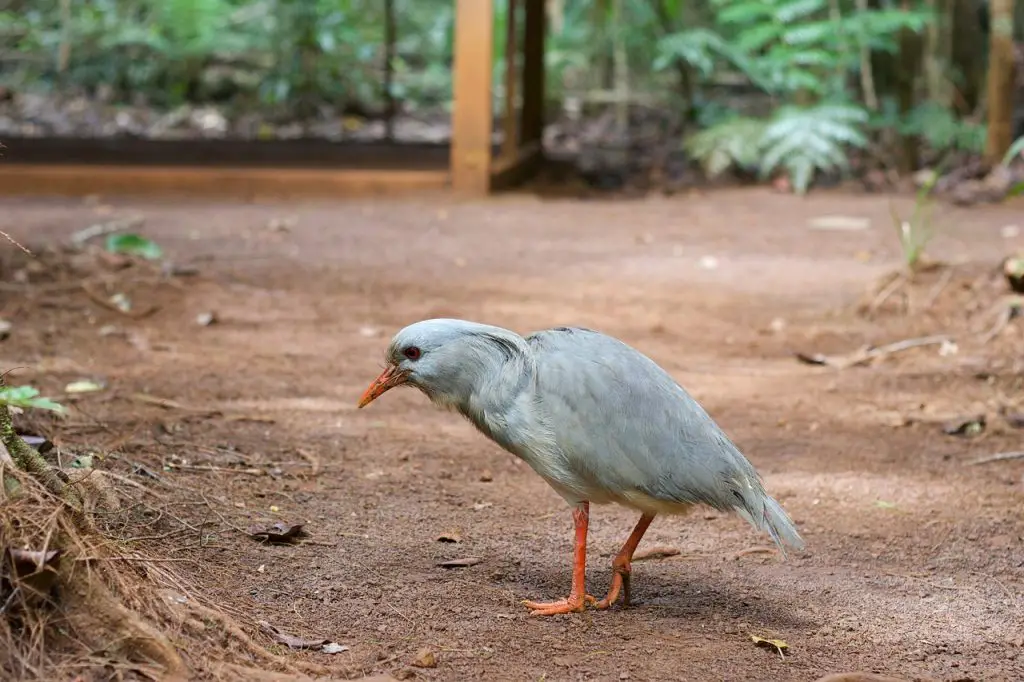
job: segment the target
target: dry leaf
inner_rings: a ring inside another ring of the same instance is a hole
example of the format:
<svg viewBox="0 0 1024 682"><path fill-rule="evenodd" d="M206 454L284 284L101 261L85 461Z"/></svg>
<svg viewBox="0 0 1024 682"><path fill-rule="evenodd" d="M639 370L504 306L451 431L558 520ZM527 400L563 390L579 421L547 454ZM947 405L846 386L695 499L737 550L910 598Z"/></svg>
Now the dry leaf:
<svg viewBox="0 0 1024 682"><path fill-rule="evenodd" d="M62 550L37 551L10 548L7 551L7 570L5 571L17 585L39 594L47 595L58 577L59 566Z"/></svg>
<svg viewBox="0 0 1024 682"><path fill-rule="evenodd" d="M986 424L986 419L985 415L971 416L973 417L962 418L948 422L943 425L943 432L948 435L954 435L964 437L973 437L979 435L985 430Z"/></svg>
<svg viewBox="0 0 1024 682"><path fill-rule="evenodd" d="M467 557L463 558L455 559L437 563L436 566L444 568L460 568L473 566L482 563L483 559L476 557Z"/></svg>
<svg viewBox="0 0 1024 682"><path fill-rule="evenodd" d="M250 527L248 531L251 537L257 540L268 543L285 544L290 544L297 538L305 534L303 530L304 524L287 524L282 522L278 522L269 527L255 526Z"/></svg>
<svg viewBox="0 0 1024 682"><path fill-rule="evenodd" d="M258 625L262 631L270 636L274 641L284 644L292 649L320 649L326 645L333 644L329 640L321 638L316 639L310 638L303 638L281 632L278 628L265 621L258 621Z"/></svg>
<svg viewBox="0 0 1024 682"><path fill-rule="evenodd" d="M434 668L438 665L434 654L430 649L424 648L417 652L417 653L411 664L416 667L423 668Z"/></svg>
<svg viewBox="0 0 1024 682"><path fill-rule="evenodd" d="M774 649L779 653L780 657L784 658L784 651L788 650L788 645L784 640L762 638L756 635L751 635L751 639L756 646Z"/></svg>

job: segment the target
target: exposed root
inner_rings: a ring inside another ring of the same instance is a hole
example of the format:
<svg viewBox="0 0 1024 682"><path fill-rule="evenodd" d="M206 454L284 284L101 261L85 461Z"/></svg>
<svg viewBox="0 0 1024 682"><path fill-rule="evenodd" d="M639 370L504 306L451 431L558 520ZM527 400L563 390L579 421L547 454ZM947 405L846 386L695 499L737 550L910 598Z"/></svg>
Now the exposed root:
<svg viewBox="0 0 1024 682"><path fill-rule="evenodd" d="M120 547L128 545L103 536L97 526L110 530L113 519L131 518L132 510L146 506L136 501L126 507L105 472L93 469L64 471L51 465L15 433L7 407L0 405L0 560L0 680L71 679L86 670L97 673L81 679L122 679L127 671L148 679L176 682L195 678L196 671L209 671L211 660L178 650L166 633L187 631L227 652L222 658L259 662L260 667L321 676L328 671L322 666L282 657L264 648L229 617L191 596L179 601L167 600L165 586L184 591L182 581L164 564Z"/></svg>

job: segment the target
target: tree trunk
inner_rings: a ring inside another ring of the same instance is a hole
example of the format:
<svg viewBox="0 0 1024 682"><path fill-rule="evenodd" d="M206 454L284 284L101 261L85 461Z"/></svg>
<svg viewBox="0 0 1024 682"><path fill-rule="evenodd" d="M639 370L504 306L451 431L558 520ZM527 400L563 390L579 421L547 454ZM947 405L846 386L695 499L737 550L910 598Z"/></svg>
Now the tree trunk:
<svg viewBox="0 0 1024 682"><path fill-rule="evenodd" d="M1008 150L1013 141L1013 99L1015 80L1015 60L1013 38L1014 0L990 0L990 19L991 33L987 85L988 129L984 155L987 162L993 164L999 163Z"/></svg>

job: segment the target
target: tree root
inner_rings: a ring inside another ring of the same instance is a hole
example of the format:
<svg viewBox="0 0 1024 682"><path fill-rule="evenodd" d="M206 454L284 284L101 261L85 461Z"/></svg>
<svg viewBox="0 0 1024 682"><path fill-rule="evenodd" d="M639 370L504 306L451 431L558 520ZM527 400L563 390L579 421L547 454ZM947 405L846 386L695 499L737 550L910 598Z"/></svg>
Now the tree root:
<svg viewBox="0 0 1024 682"><path fill-rule="evenodd" d="M86 638L95 649L136 663L143 667L159 668L154 678L174 682L184 682L189 679L188 670L172 644L161 633L123 605L102 582L86 571L81 574L68 576L65 582L65 619L73 630Z"/></svg>

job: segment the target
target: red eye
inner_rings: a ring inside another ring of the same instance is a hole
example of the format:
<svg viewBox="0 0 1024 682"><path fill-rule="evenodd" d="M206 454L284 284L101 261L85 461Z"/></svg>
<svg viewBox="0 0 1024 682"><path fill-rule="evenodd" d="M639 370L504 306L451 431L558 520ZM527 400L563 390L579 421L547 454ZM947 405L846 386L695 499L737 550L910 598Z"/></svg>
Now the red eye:
<svg viewBox="0 0 1024 682"><path fill-rule="evenodd" d="M407 358L413 360L419 359L421 355L421 350L417 347L412 346L406 347L403 351L403 355Z"/></svg>

